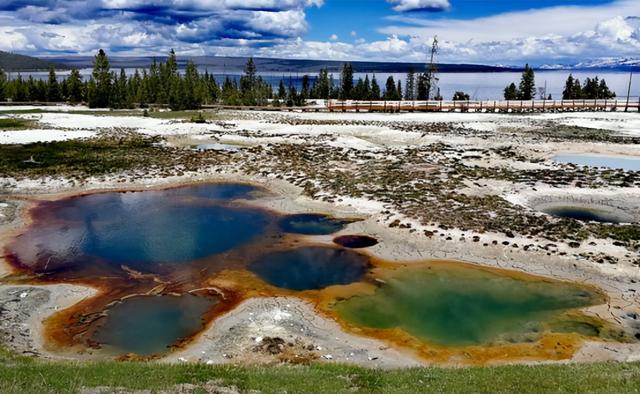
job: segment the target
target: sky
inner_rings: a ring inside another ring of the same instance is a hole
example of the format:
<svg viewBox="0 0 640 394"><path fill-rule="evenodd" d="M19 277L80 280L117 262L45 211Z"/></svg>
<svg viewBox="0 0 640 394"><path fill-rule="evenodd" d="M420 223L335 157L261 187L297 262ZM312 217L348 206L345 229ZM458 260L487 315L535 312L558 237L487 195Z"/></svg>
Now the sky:
<svg viewBox="0 0 640 394"><path fill-rule="evenodd" d="M101 47L111 55L133 56L162 55L174 48L179 56L215 55L220 56L246 56L309 59L391 61L425 61L435 35L439 43L438 62L504 65L576 64L604 58L640 58L640 0L153 0L149 1L133 0L0 0L0 50L32 55L92 55Z"/></svg>

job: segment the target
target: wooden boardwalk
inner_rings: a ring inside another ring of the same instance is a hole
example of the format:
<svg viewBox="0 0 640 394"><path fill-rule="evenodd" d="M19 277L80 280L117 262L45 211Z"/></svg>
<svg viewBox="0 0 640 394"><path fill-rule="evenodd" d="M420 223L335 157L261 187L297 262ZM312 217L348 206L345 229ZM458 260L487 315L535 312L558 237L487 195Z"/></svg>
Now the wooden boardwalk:
<svg viewBox="0 0 640 394"><path fill-rule="evenodd" d="M311 105L299 107L273 106L233 106L216 104L212 105L202 105L201 109L219 109L259 111L300 112L387 112L391 113L406 112L459 112L504 113L557 112L603 111L611 111L640 112L640 99L634 98L629 101L625 99L599 100L529 100L457 101L379 101L329 100L323 105ZM2 106L51 106L63 103L33 102L0 102L0 111ZM155 104L150 107L166 107L168 106Z"/></svg>
<svg viewBox="0 0 640 394"><path fill-rule="evenodd" d="M329 100L327 110L331 112L490 112L516 113L537 112L566 112L589 111L640 111L640 100L629 101L625 100L538 100L466 101L351 101Z"/></svg>

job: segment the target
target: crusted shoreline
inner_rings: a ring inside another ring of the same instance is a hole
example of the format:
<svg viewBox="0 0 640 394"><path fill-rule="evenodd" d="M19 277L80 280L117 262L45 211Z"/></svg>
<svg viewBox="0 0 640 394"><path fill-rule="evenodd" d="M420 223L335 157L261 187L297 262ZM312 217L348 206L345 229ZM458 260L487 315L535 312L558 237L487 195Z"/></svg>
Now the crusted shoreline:
<svg viewBox="0 0 640 394"><path fill-rule="evenodd" d="M0 238L3 242L25 224L24 200L56 199L73 194L113 190L143 190L203 182L246 182L263 186L275 193L260 202L264 207L290 213L317 211L340 216L357 215L365 220L351 224L343 233L363 233L382 241L370 249L371 254L393 261L414 261L434 259L456 260L596 286L607 294L610 303L586 309L587 313L617 324L632 335L640 332L640 268L637 262L637 241L601 237L602 228L593 223L577 227L535 212L536 198L547 192L618 196L622 207L637 218L640 179L632 172L588 169L543 162L552 152L570 150L582 152L595 149L592 142L564 142L552 147L535 139L542 134L533 132L532 142L526 133L539 126L536 122L509 131L524 141L507 149L508 144L487 142L479 125L458 124L425 134L386 123L376 126L354 125L345 120L324 124L316 119L274 118L265 115L267 120L240 120L236 126L209 126L223 144L241 139L246 145L239 153L220 152L202 153L209 163L200 168L177 168L173 165L145 172L137 170L111 175L98 175L75 179L59 176L57 181L4 177L2 202L14 208L4 207L5 220L0 222ZM248 312L269 310L289 304L294 306L290 319L308 329L309 337L299 337L301 343L332 350L312 352L318 360L351 362L363 365L397 367L421 362L409 353L389 349L382 343L348 334L332 321L326 321L301 300L252 299L212 323L187 349L166 356L166 361L235 362L275 362L277 357L248 357L258 334L247 329L240 338L229 338L220 327L245 326ZM28 324L34 327L51 311L51 301L69 304L92 291L57 287L16 287L0 284L0 306L16 311L16 294L33 293L33 303L27 310L36 310ZM587 341L573 357L573 361L637 360L640 356L638 343L621 344ZM29 340L5 341L16 351L40 353L42 344L37 327L26 334ZM10 318L5 337L10 338L26 321L23 313ZM633 144L610 148L618 152L637 153L639 148ZM289 129L293 119L298 127L311 127L306 133ZM329 340L333 335L342 338L342 346ZM464 217L465 213L476 210L479 217ZM384 135L392 135L398 139L386 141ZM337 126L339 130L332 135L326 133ZM167 136L168 145L176 142ZM498 222L493 215L505 217ZM527 221L511 219L525 217ZM223 357L235 352L235 357Z"/></svg>

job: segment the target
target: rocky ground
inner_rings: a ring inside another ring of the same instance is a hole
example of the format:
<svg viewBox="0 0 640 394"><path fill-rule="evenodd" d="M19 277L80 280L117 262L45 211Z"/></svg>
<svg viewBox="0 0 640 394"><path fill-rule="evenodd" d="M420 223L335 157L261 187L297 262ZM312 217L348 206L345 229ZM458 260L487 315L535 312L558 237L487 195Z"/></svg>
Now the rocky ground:
<svg viewBox="0 0 640 394"><path fill-rule="evenodd" d="M353 114L229 112L208 114L209 123L197 124L182 120L147 118L135 114L46 112L39 114L5 114L29 119L36 125L32 130L0 131L0 149L14 160L0 160L0 233L15 227L16 207L25 195L45 198L78 191L164 185L205 180L242 180L264 184L296 201L296 210L320 209L362 214L367 220L351 227L384 241L372 249L375 254L394 259L450 258L594 284L607 290L612 302L592 312L624 325L631 335L640 334L640 283L640 172L560 164L550 159L558 153L600 153L640 157L640 115L636 113L586 113L519 115L489 114ZM251 313L273 309L281 300L250 300L202 336L207 344L192 347L202 353L171 356L215 362L241 357L258 361L288 358L355 360L366 365L378 356L380 344L363 346L356 337L343 346L326 333L336 331L308 324L306 335L295 334L283 323L277 332L250 331ZM611 224L556 218L540 211L547 204L555 203L605 207L625 217L628 224ZM616 358L615 352L629 359L638 355L637 350L604 352L601 347L581 357ZM22 143L39 140L58 141L48 145L30 147L29 154L6 143ZM15 293L0 293L3 311L16 309ZM101 165L67 154L78 147L82 143L83 155L98 158ZM242 331L242 341L224 341L230 334L221 329ZM292 315L314 315L302 304L292 308ZM399 355L391 359L410 364L411 356ZM200 144L218 144L214 150L198 149ZM44 147L60 153L48 156L42 154ZM20 324L21 318L10 317L11 324Z"/></svg>

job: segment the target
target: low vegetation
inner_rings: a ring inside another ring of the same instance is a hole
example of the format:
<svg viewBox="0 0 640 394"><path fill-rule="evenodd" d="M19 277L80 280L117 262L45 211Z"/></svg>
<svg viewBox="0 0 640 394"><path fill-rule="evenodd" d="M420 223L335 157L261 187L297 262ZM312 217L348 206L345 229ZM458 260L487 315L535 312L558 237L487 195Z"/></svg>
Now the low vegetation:
<svg viewBox="0 0 640 394"><path fill-rule="evenodd" d="M27 120L21 119L7 118L4 118L0 119L0 130L4 130L21 129L28 127L29 123Z"/></svg>
<svg viewBox="0 0 640 394"><path fill-rule="evenodd" d="M252 390L262 393L396 393L431 392L542 393L546 392L563 393L587 392L594 393L631 393L640 391L640 363L610 363L495 367L491 368L416 368L383 371L336 364L316 364L305 366L209 366L201 364L183 364L177 365L137 362L49 362L11 354L3 350L0 354L0 393L45 393L112 392L125 393L140 390L147 392L246 392Z"/></svg>

